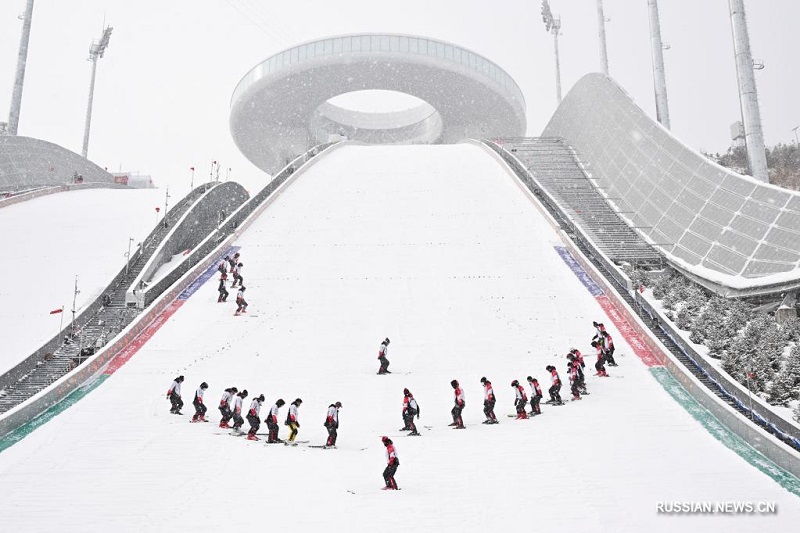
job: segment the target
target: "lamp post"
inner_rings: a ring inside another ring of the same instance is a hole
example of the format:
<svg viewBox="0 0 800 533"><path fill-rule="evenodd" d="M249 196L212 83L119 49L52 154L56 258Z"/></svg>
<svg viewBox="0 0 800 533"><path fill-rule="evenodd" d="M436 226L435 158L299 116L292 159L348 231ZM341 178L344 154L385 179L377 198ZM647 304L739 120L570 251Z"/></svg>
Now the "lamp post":
<svg viewBox="0 0 800 533"><path fill-rule="evenodd" d="M78 289L78 275L75 276L75 281L73 297L73 303L71 312L72 314L72 321L71 326L72 336L74 339L75 331L76 305L77 296L80 292Z"/></svg>
<svg viewBox="0 0 800 533"><path fill-rule="evenodd" d="M165 212L163 219L163 224L165 228L168 226L167 218L168 212L168 201L170 197L169 193L169 189L167 186L165 196L165 206L164 210Z"/></svg>
<svg viewBox="0 0 800 533"><path fill-rule="evenodd" d="M127 259L126 266L126 270L125 275L126 279L127 279L129 271L130 258L131 250L131 246L133 240L135 240L131 237L130 239L129 237L128 247L128 251L126 255Z"/></svg>
<svg viewBox="0 0 800 533"><path fill-rule="evenodd" d="M112 27L106 27L100 40L93 42L90 48L88 61L92 61L92 69L86 116L82 153L82 157L86 158L88 153L88 148L93 102L93 94L95 85L96 71L98 59L103 57L106 49L109 43L111 33L113 29Z"/></svg>
<svg viewBox="0 0 800 533"><path fill-rule="evenodd" d="M665 47L661 39L660 23L657 0L648 0L648 10L650 30L652 63L657 120L667 129L671 129L670 122L667 92L663 54Z"/></svg>
<svg viewBox="0 0 800 533"><path fill-rule="evenodd" d="M9 135L16 136L17 132L20 114L24 80L27 58L28 46L31 28L34 0L27 0L25 13L22 17L23 25L18 55L18 61L14 86L13 87L12 97L7 129Z"/></svg>
<svg viewBox="0 0 800 533"><path fill-rule="evenodd" d="M757 64L753 61L750 46L744 4L743 0L729 0L729 8L734 48L735 61L741 112L744 129L750 174L756 179L765 183L769 182L766 154L755 79L754 68L762 69L764 64Z"/></svg>
<svg viewBox="0 0 800 533"><path fill-rule="evenodd" d="M554 38L555 67L556 73L556 92L558 105L562 100L560 68L560 61L558 43L558 36L560 31L561 25L560 17L553 17L548 0L543 0L542 3L541 14L547 31L553 34Z"/></svg>
<svg viewBox="0 0 800 533"><path fill-rule="evenodd" d="M598 23L599 45L600 60L601 72L606 75L609 75L609 71L606 40L605 27L606 19L604 15L603 4L603 0L597 0L597 15Z"/></svg>
<svg viewBox="0 0 800 533"><path fill-rule="evenodd" d="M800 142L798 139L798 133L797 131L800 126L797 126L792 129L793 133L794 131L796 142L796 146L800 146Z"/></svg>

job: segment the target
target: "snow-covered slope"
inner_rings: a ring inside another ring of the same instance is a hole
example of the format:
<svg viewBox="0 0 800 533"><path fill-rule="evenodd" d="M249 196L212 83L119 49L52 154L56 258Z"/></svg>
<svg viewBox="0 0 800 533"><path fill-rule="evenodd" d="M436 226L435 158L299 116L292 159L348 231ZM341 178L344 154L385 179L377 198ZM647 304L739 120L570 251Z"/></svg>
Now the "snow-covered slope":
<svg viewBox="0 0 800 533"><path fill-rule="evenodd" d="M154 531L210 531L264 528L285 531L571 531L780 531L798 522L798 499L715 440L665 392L618 335L618 367L608 379L589 377L590 396L562 407L543 406L543 415L528 421L513 421L511 380L533 375L546 382L545 364L555 364L565 378L563 354L572 346L586 348L602 310L554 251L556 236L508 175L482 149L469 145L343 148L331 153L296 180L239 241L250 308L247 316L233 317L233 304L216 304L216 281L210 281L191 297L134 358L84 399L0 455L0 523L9 530ZM189 424L189 416L173 416L164 395L173 376L186 375L183 394L188 415L195 386L207 380L211 420L219 421L216 405L224 387L234 386L268 397L261 416L275 400L302 398L300 439L323 444L325 408L336 400L343 402L338 450L291 448L232 438L211 424ZM778 503L777 516L663 516L655 511L658 501L766 501ZM405 437L399 429L403 387L411 388L421 406L423 437ZM393 436L401 461L397 477L401 492L381 491L384 462L380 434ZM467 391L466 431L450 430L451 379L459 379ZM497 426L483 426L481 375L492 380L499 398ZM388 335L392 375L376 376L378 344Z"/></svg>
<svg viewBox="0 0 800 533"><path fill-rule="evenodd" d="M78 310L96 298L125 264L129 237L134 238L132 252L149 233L155 225L155 206L163 206L163 192L155 189L124 190L88 189L46 196L0 209L0 248L5 253L0 266L0 334L4 347L0 352L0 373L5 372L30 354L57 333L62 318L58 315L48 315L50 311L64 306L64 326L70 322L76 275L80 292L76 300Z"/></svg>

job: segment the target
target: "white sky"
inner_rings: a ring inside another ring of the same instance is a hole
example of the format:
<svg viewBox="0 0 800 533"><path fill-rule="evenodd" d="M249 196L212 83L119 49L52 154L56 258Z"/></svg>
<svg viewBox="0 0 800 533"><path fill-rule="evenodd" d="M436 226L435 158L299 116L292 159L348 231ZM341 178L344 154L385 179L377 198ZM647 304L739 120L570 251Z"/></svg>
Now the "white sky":
<svg viewBox="0 0 800 533"><path fill-rule="evenodd" d="M108 50L99 64L89 158L104 167L151 173L159 183L189 184L189 166L197 167L197 179L208 174L211 160L220 160L223 169L232 168L231 178L248 181L259 173L235 148L228 131L229 100L236 83L254 64L296 43L335 34L366 31L409 33L450 41L487 56L509 72L517 81L528 99L528 134L539 134L555 108L552 37L546 33L539 14L540 2L533 0L507 0L491 3L474 0L406 0L400 4L362 0L283 2L248 0L82 0L78 2L36 1L19 133L52 141L79 153L81 148L90 69L87 59L90 42L101 35L103 19L114 28ZM661 0L662 39L672 46L665 54L673 131L692 147L721 152L729 145L729 125L739 117L727 0ZM800 3L791 0L749 1L747 5L753 54L768 66L756 75L767 145L795 140L791 129L800 123L800 105L797 94L799 48L794 29L800 17ZM646 0L605 0L610 72L646 111L654 115ZM562 73L565 92L585 73L599 69L595 0L551 0L554 13L562 15ZM7 117L16 63L24 0L5 0L0 3L0 117Z"/></svg>

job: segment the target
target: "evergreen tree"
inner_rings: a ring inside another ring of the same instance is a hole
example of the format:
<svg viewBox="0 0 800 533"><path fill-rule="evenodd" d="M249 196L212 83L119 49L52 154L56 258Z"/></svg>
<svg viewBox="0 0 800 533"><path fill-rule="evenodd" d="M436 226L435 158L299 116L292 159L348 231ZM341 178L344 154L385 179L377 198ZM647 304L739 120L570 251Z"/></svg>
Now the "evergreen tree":
<svg viewBox="0 0 800 533"><path fill-rule="evenodd" d="M691 329L692 319L692 314L688 305L687 306L685 301L683 304L675 315L675 324L679 329L687 331Z"/></svg>
<svg viewBox="0 0 800 533"><path fill-rule="evenodd" d="M786 320L782 325L783 330L785 331L787 340L790 342L796 342L800 341L800 318L794 317Z"/></svg>
<svg viewBox="0 0 800 533"><path fill-rule="evenodd" d="M777 374L769 391L768 400L770 404L781 405L787 405L790 400L800 399L800 345L795 345L786 359L781 370Z"/></svg>
<svg viewBox="0 0 800 533"><path fill-rule="evenodd" d="M740 331L754 315L753 306L741 300L728 300L728 326L734 331Z"/></svg>
<svg viewBox="0 0 800 533"><path fill-rule="evenodd" d="M770 315L760 314L750 321L731 344L723 360L723 369L743 385L746 381L744 373L749 370L753 375L750 381L752 390L760 393L765 391L768 383L773 380L776 371L775 364L780 365L780 357L785 344L776 341L781 338L781 333Z"/></svg>

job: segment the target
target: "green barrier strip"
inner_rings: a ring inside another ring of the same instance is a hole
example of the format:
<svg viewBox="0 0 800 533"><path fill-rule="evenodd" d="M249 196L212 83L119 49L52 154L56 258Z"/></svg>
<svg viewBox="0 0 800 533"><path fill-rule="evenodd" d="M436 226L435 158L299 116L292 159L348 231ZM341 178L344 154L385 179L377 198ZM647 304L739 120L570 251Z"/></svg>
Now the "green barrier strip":
<svg viewBox="0 0 800 533"><path fill-rule="evenodd" d="M771 461L722 424L715 416L695 400L686 390L668 371L665 367L650 367L650 371L655 378L674 399L694 418L704 426L708 432L723 444L793 494L800 496L800 480L796 477Z"/></svg>
<svg viewBox="0 0 800 533"><path fill-rule="evenodd" d="M68 395L61 401L47 409L40 415L0 438L0 452L1 452L24 438L36 429L67 409L80 400L106 380L110 376L106 375L100 375L96 380L88 384L77 389Z"/></svg>

